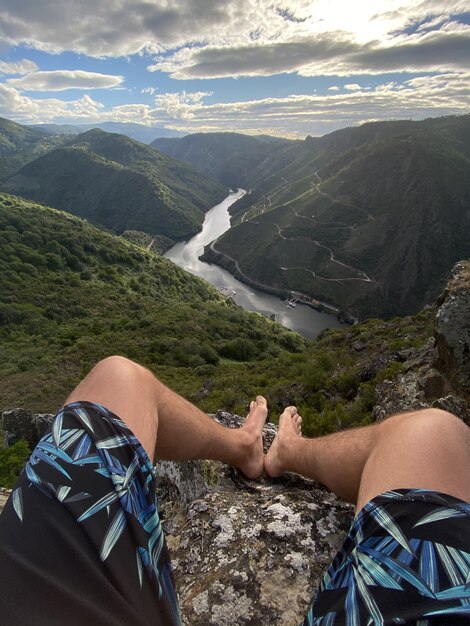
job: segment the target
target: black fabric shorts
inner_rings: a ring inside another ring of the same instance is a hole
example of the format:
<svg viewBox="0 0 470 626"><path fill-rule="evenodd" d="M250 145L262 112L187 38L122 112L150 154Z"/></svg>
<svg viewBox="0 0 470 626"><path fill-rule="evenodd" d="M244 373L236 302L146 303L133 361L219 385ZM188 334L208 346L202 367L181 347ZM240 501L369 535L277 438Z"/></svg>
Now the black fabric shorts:
<svg viewBox="0 0 470 626"><path fill-rule="evenodd" d="M156 475L148 455L134 435L120 419L102 406L85 402L66 405L55 418L51 431L44 436L33 452L0 517L0 623L6 626L85 626L116 626L179 625L180 621L171 566L156 506Z"/></svg>
<svg viewBox="0 0 470 626"><path fill-rule="evenodd" d="M356 516L341 550L324 576L303 626L351 626L411 624L419 626L446 626L470 623L470 504L448 495L428 490L402 489L384 493L370 501Z"/></svg>
<svg viewBox="0 0 470 626"><path fill-rule="evenodd" d="M0 622L6 626L72 626L177 625L181 623L170 561L156 507L155 470L140 443L123 422L104 407L86 402L68 404L56 416L51 431L44 436L32 454L0 518ZM346 541L325 575L303 625L350 626L413 624L418 626L460 624L470 624L470 505L455 498L427 490L398 490L380 495L367 504L354 520Z"/></svg>

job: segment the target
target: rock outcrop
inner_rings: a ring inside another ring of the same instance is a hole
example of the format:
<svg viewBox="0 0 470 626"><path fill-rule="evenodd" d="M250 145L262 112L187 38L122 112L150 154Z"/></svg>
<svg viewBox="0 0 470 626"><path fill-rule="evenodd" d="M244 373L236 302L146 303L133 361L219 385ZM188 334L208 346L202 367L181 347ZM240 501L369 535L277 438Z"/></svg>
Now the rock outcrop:
<svg viewBox="0 0 470 626"><path fill-rule="evenodd" d="M184 624L195 626L213 626L267 624L293 626L301 622L323 573L340 547L353 516L353 507L339 500L321 486L295 475L273 480L266 478L251 482L233 468L219 463L191 461L179 464L164 462L158 464L159 498L168 544L174 565ZM240 427L244 418L219 411L214 418L228 427ZM265 449L269 447L276 431L274 424L267 424L264 429Z"/></svg>
<svg viewBox="0 0 470 626"><path fill-rule="evenodd" d="M395 360L401 362L403 371L393 379L385 380L376 387L376 404L373 410L374 418L379 421L395 413L429 407L436 407L453 413L470 426L470 261L461 261L455 265L445 290L438 300L438 306L434 327L434 335L422 348L407 350L397 353Z"/></svg>
<svg viewBox="0 0 470 626"><path fill-rule="evenodd" d="M461 261L454 266L451 277L443 294L438 301L439 306L434 333L439 357L437 364L438 368L443 371L457 392L470 394L470 261Z"/></svg>
<svg viewBox="0 0 470 626"><path fill-rule="evenodd" d="M5 445L10 446L20 440L26 440L31 448L35 446L44 433L52 422L54 416L50 414L35 413L21 408L17 408L3 412L1 424L5 435Z"/></svg>

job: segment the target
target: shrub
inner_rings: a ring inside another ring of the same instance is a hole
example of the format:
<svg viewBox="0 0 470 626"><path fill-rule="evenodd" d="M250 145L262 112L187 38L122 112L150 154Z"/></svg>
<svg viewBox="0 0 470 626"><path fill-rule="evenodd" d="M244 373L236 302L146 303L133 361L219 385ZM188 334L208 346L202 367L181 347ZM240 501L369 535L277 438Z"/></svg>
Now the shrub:
<svg viewBox="0 0 470 626"><path fill-rule="evenodd" d="M256 354L255 346L248 340L241 338L236 338L236 339L223 343L218 349L220 354L225 357L239 361L248 361L253 359Z"/></svg>
<svg viewBox="0 0 470 626"><path fill-rule="evenodd" d="M0 448L0 486L8 488L13 487L21 472L30 454L30 450L26 441L18 441L13 446L6 448Z"/></svg>

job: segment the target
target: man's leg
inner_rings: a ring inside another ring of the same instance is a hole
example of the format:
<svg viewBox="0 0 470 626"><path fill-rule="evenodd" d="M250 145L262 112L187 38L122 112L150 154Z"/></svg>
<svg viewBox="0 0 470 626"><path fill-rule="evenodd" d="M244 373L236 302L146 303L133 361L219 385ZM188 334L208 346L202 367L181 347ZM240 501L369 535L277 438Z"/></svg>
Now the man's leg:
<svg viewBox="0 0 470 626"><path fill-rule="evenodd" d="M436 409L425 409L417 412L393 416L381 424L345 431L314 439L302 438L299 432L300 419L294 406L289 408L281 415L279 432L265 460L266 472L272 476L279 476L285 471L292 471L313 479L325 485L339 496L355 504L358 510L377 495L391 489L408 488L429 489L445 493L470 502L470 430L464 423L450 413Z"/></svg>
<svg viewBox="0 0 470 626"><path fill-rule="evenodd" d="M153 462L155 455L161 459L174 460L197 459L213 459L237 466L250 478L258 478L263 470L262 430L267 414L266 400L261 396L251 403L250 412L243 427L239 429L228 429L218 424L193 405L172 391L162 383L147 369L123 357L113 356L100 361L70 395L65 402L88 401L103 405L122 419L138 438Z"/></svg>

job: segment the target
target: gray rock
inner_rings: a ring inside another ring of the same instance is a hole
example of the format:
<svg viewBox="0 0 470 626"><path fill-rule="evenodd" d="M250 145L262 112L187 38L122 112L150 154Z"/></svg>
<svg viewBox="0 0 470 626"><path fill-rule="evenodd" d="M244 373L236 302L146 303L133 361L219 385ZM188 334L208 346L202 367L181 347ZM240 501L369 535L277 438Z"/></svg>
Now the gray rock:
<svg viewBox="0 0 470 626"><path fill-rule="evenodd" d="M464 421L468 425L470 426L470 408L468 403L459 398L452 395L448 395L437 399L433 402L432 406L440 409L445 410L455 415Z"/></svg>
<svg viewBox="0 0 470 626"><path fill-rule="evenodd" d="M353 516L353 508L317 484L294 474L274 480L265 477L258 481L248 480L235 469L219 463L204 461L172 464L179 467L169 471L169 463L156 465L160 484L168 494L168 481L176 477L176 491L181 497L165 504L161 514L173 563L184 623L192 626L246 624L298 625L303 619L323 573L339 549ZM220 412L214 418L228 427L238 427L244 422L242 417ZM276 432L274 424L266 424L264 431L265 449L269 446ZM192 494L201 494L191 501Z"/></svg>
<svg viewBox="0 0 470 626"><path fill-rule="evenodd" d="M11 489L6 489L2 487L0 487L0 513L1 513L11 493Z"/></svg>
<svg viewBox="0 0 470 626"><path fill-rule="evenodd" d="M470 393L470 261L461 261L454 266L451 276L444 293L438 303L440 305L436 316L435 337L439 356L436 366L448 379L457 392Z"/></svg>
<svg viewBox="0 0 470 626"><path fill-rule="evenodd" d="M22 408L16 408L3 412L2 417L2 428L5 433L5 445L10 446L20 440L26 440L29 444L31 448L34 448L39 440L46 431L52 422L54 416L50 414L34 413Z"/></svg>
<svg viewBox="0 0 470 626"><path fill-rule="evenodd" d="M376 395L377 403L374 407L372 413L375 421L381 421L387 417L397 413L425 408L429 406L429 403L425 401L419 387L419 378L416 372L411 371L399 375L393 380L385 380L376 386Z"/></svg>
<svg viewBox="0 0 470 626"><path fill-rule="evenodd" d="M448 387L448 384L445 378L440 372L433 368L429 368L419 379L419 387L427 398L433 397L438 398L444 395Z"/></svg>
<svg viewBox="0 0 470 626"><path fill-rule="evenodd" d="M399 352L391 352L393 353L381 354L361 363L357 369L360 382L365 382L373 379L379 371L387 367L394 362L403 362L404 359Z"/></svg>

